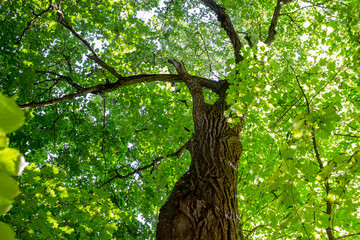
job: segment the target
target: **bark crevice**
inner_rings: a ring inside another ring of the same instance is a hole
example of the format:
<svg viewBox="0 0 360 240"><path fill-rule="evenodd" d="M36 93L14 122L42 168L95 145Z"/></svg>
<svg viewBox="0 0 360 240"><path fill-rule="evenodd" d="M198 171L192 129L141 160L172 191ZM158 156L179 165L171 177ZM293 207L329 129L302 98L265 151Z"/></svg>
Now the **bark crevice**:
<svg viewBox="0 0 360 240"><path fill-rule="evenodd" d="M221 239L238 239L238 230L239 218L238 214L237 185L238 172L237 167L242 150L239 133L236 128L231 128L223 114L223 109L219 109L217 105L208 105L204 108L195 110L199 119L196 121L195 126L198 130L187 148L191 155L192 161L189 169L179 180L175 185L172 192L164 206L161 208L157 230L157 239L212 239L216 240Z"/></svg>

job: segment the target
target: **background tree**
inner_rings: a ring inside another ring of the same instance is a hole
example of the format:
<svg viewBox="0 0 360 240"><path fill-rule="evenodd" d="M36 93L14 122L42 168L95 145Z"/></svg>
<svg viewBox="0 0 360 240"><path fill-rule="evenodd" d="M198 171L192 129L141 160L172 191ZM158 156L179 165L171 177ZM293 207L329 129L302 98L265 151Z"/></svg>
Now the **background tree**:
<svg viewBox="0 0 360 240"><path fill-rule="evenodd" d="M216 1L211 0L193 1L115 1L36 0L30 1L6 1L0 4L0 59L1 92L7 95L17 94L19 103L27 118L27 125L11 135L12 145L24 153L30 165L19 180L23 190L10 213L1 218L12 226L20 239L64 238L69 239L146 239L150 238L167 239L354 239L360 236L359 211L359 94L359 1Z"/></svg>

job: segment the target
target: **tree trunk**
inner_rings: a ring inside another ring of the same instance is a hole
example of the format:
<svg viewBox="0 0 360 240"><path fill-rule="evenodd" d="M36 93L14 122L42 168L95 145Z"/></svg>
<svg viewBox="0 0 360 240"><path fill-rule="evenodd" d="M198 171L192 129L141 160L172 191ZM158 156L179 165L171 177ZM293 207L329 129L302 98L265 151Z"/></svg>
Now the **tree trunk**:
<svg viewBox="0 0 360 240"><path fill-rule="evenodd" d="M222 108L212 105L205 104L201 109L194 109L194 115L195 133L187 148L191 155L192 161L189 169L178 181L175 185L172 192L164 206L160 209L159 221L157 227L157 240L179 239L184 240L207 239L215 240L222 239L230 240L231 239L238 240L238 210L237 187L238 170L237 167L242 150L241 142L239 137L240 127L231 129L228 124L223 114Z"/></svg>

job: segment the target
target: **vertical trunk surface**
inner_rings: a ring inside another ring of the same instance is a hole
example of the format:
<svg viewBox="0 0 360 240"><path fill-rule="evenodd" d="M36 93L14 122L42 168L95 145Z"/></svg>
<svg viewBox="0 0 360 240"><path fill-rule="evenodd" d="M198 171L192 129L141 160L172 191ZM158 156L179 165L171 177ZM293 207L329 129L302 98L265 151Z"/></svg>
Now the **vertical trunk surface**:
<svg viewBox="0 0 360 240"><path fill-rule="evenodd" d="M242 150L239 134L239 130L230 128L223 114L222 108L206 104L199 109L194 109L194 115L195 133L193 138L187 148L191 155L192 161L189 169L178 181L175 185L173 190L166 203L161 209L157 229L157 240L175 239L188 240L202 239L217 240L221 239L232 240L238 240L238 212L237 185L238 171L237 166Z"/></svg>

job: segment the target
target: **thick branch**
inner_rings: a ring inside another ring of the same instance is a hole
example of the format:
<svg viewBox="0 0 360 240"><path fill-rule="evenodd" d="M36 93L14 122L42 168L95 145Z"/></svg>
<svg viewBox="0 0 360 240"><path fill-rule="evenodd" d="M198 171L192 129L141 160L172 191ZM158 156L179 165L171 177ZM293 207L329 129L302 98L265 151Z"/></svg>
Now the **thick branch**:
<svg viewBox="0 0 360 240"><path fill-rule="evenodd" d="M123 77L118 73L117 73L115 69L107 64L99 58L97 56L87 55L87 57L95 62L105 69L107 70L118 79L123 79Z"/></svg>
<svg viewBox="0 0 360 240"><path fill-rule="evenodd" d="M173 64L176 70L179 75L184 81L190 92L192 96L194 108L193 107L194 111L199 107L201 108L205 103L204 99L204 95L203 93L201 84L188 73L182 61L180 63L176 60L168 60L168 62Z"/></svg>
<svg viewBox="0 0 360 240"><path fill-rule="evenodd" d="M123 78L114 83L110 84L102 84L87 88L72 94L66 95L60 98L50 100L41 102L33 102L26 104L20 106L21 109L35 108L48 106L52 105L72 99L83 96L90 93L111 92L119 88L129 85L141 83L152 82L183 82L183 79L179 75L167 74L162 74L160 75L137 75ZM224 82L218 82L210 80L203 78L191 76L194 80L198 82L201 86L212 90L215 92L219 92Z"/></svg>
<svg viewBox="0 0 360 240"><path fill-rule="evenodd" d="M270 27L269 28L267 39L265 40L265 44L270 45L274 42L275 38L276 33L277 35L276 29L282 6L291 1L277 0L277 2L273 15Z"/></svg>
<svg viewBox="0 0 360 240"><path fill-rule="evenodd" d="M232 45L233 45L235 58L236 63L237 63L243 60L243 58L240 54L240 51L242 47L242 44L236 31L229 17L224 8L221 7L216 3L212 0L201 0L204 4L212 10L217 16L218 21L220 22L221 26L226 32L231 41Z"/></svg>

